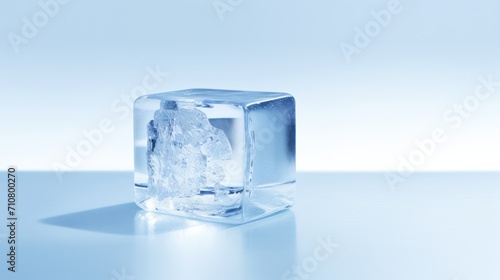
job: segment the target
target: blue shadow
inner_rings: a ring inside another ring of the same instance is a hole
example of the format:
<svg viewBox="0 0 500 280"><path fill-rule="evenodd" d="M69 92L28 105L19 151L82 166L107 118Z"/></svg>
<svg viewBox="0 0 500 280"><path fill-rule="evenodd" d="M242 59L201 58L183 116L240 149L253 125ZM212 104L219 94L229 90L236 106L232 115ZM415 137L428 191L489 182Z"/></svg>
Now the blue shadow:
<svg viewBox="0 0 500 280"><path fill-rule="evenodd" d="M135 235L134 217L141 209L134 203L127 203L106 207L88 210L41 219L40 222L50 225L77 229L105 233L123 235Z"/></svg>
<svg viewBox="0 0 500 280"><path fill-rule="evenodd" d="M49 225L82 230L103 233L121 235L152 235L181 230L197 226L202 226L213 229L220 230L236 227L241 227L246 230L252 230L263 227L266 228L267 235L270 233L269 228L276 228L275 226L269 227L269 223L273 225L280 224L290 224L290 220L295 228L293 214L288 210L277 213L263 219L240 225L230 225L204 221L151 212L140 209L134 202L110 206L50 217L40 220L40 222Z"/></svg>

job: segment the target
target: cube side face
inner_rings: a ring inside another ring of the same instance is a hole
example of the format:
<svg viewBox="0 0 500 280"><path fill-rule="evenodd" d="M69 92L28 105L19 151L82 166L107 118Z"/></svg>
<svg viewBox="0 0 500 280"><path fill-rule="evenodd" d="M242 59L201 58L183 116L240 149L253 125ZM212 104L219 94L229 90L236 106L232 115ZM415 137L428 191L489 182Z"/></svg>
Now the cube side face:
<svg viewBox="0 0 500 280"><path fill-rule="evenodd" d="M259 218L290 207L293 203L293 194L295 186L295 102L291 95L272 93L270 100L262 101L267 93L244 93L246 96L232 96L228 102L221 102L224 91L204 90L186 90L186 97L182 91L171 94L167 93L144 96L136 100L134 107L135 167L135 201L143 209L177 215L226 223L239 224ZM253 101L251 96L256 96L259 101Z"/></svg>
<svg viewBox="0 0 500 280"><path fill-rule="evenodd" d="M295 99L289 95L284 95L280 98L247 106L247 119L248 125L247 130L250 148L249 159L251 167L244 204L244 220L252 220L290 207L294 204L296 176L296 150Z"/></svg>

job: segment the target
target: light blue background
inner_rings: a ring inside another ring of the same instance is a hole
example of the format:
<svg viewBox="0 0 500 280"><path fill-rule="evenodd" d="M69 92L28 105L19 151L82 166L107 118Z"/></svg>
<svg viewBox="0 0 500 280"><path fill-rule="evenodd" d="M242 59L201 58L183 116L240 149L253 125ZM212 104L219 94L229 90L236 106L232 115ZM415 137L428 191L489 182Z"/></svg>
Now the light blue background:
<svg viewBox="0 0 500 280"><path fill-rule="evenodd" d="M148 93L197 87L291 92L297 98L297 166L299 170L392 170L398 167L400 156L407 157L415 148L414 140L426 137L437 127L445 128L449 137L418 170L498 170L500 131L497 126L500 120L500 89L481 105L460 128L452 131L442 115L455 104L473 93L480 77L492 74L495 80L500 80L500 16L500 2L492 0L466 1L401 1L402 8L361 53L353 55L351 63L347 62L339 46L343 42L352 44L356 27L362 28L374 19L370 12L386 9L388 1L267 1L263 0L243 1L220 20L211 0L187 1L70 1L32 38L15 53L8 39L9 32L21 33L23 16L31 19L41 9L37 1L2 1L0 11L0 92L2 96L0 155L4 164L16 164L23 170L50 170L55 161L64 164L68 148L74 148L84 137L81 131L96 128L102 119L109 118L115 127L92 152L72 168L76 170L131 170L133 166L131 115L123 119L110 108L136 86L141 85L147 67L158 67L170 75Z"/></svg>
<svg viewBox="0 0 500 280"><path fill-rule="evenodd" d="M21 33L24 17L30 19L41 10L37 0L14 1L0 0L0 165L18 165L19 274L8 274L5 262L0 269L1 279L119 279L115 273L130 275L140 279L188 279L192 278L235 279L279 279L286 271L312 258L319 239L329 236L341 246L309 275L311 279L431 279L441 280L498 279L500 254L499 191L499 173L418 173L391 189L382 173L298 173L297 201L292 210L244 226L232 227L145 213L132 204L133 139L131 114L113 109L113 104L126 109L120 98L129 98L134 87L140 86L150 67L170 74L148 93L198 87L291 92L297 99L297 166L299 171L376 171L397 169L400 160L416 150L415 140L429 137L434 130L441 127L448 137L416 171L499 170L500 112L500 88L455 130L443 118L443 113L473 94L481 76L500 81L500 2L492 0L462 1L401 0L402 11L348 63L339 47L342 42L353 44L356 28L363 28L374 19L370 12L385 9L389 1L343 1L244 0L220 20L211 0L143 1L70 1L16 53L9 42L9 32ZM105 134L100 144L73 166L73 170L127 170L123 172L74 172L58 180L53 172L24 172L28 170L51 170L54 163L66 164L67 153L85 139L81 131L96 129L106 119L112 122L115 131ZM0 191L0 254L6 253L5 191Z"/></svg>

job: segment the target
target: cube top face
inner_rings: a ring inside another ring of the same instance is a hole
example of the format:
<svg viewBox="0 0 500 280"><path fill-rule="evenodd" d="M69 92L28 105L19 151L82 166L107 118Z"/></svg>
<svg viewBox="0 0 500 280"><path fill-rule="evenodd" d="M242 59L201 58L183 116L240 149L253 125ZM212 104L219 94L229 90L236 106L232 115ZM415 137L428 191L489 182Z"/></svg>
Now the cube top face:
<svg viewBox="0 0 500 280"><path fill-rule="evenodd" d="M148 95L141 97L142 98L174 101L179 102L188 102L202 104L229 104L244 107L250 106L253 104L267 102L277 99L288 97L293 98L291 95L286 93L272 92L243 91L231 90L202 89L189 89L183 90L161 93Z"/></svg>
<svg viewBox="0 0 500 280"><path fill-rule="evenodd" d="M295 178L295 100L291 95L284 93L252 92L203 89L194 89L142 96L134 104L135 183L136 203L144 209L178 215L220 222L237 224L257 219L292 206L294 198Z"/></svg>

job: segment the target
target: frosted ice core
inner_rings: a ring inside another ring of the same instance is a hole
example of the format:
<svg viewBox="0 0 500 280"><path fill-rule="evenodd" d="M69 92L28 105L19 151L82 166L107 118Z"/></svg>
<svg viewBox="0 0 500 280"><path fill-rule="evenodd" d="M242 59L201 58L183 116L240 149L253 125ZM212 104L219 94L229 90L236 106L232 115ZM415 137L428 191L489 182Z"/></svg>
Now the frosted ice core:
<svg viewBox="0 0 500 280"><path fill-rule="evenodd" d="M147 154L150 191L157 196L159 200L169 197L187 197L199 194L201 190L207 188L215 190L225 187L220 184L226 176L224 170L220 164L222 161L231 159L232 153L230 143L223 130L213 127L210 123L205 113L194 107L180 107L173 101L162 101L161 108L154 113L154 119L148 123L148 141Z"/></svg>

